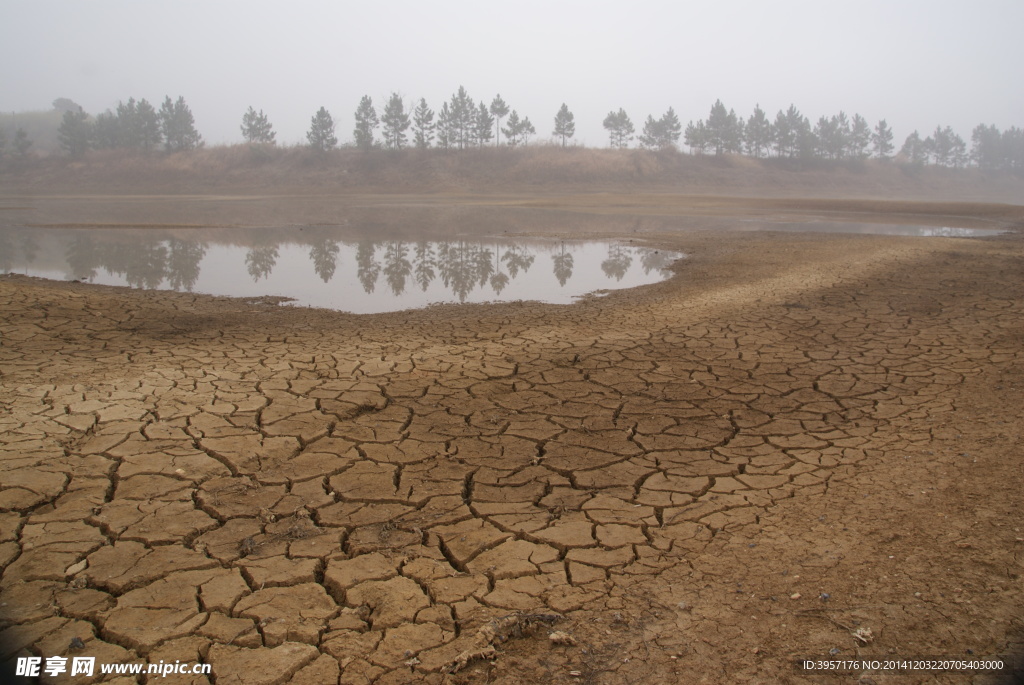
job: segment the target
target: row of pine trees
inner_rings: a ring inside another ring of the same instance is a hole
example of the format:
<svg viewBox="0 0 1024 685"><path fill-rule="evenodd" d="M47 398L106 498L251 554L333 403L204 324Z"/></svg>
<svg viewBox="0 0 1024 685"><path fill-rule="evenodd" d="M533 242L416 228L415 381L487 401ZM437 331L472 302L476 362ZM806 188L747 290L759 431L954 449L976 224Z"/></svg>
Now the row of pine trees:
<svg viewBox="0 0 1024 685"><path fill-rule="evenodd" d="M678 148L680 139L695 154L745 154L756 158L825 159L829 160L890 159L896 151L892 130L884 119L871 126L860 114L823 116L814 124L793 105L771 119L758 105L746 120L718 101L712 106L708 118L689 122L684 129L672 107L657 119L649 114L638 136L626 110L610 111L603 121L612 148L630 148L634 141L640 148L662 150ZM435 112L422 97L410 111L401 96L393 92L379 114L370 96L362 97L355 112L354 144L357 148L466 150L490 145L525 146L537 132L533 123L497 95L489 103L472 99L463 86ZM80 156L88 149L126 148L147 151L163 148L171 152L196 149L204 144L183 96L173 100L167 96L158 110L145 100L130 99L92 119L78 106L66 107L58 135L59 146L72 156ZM973 163L982 169L1024 172L1024 130L1014 127L1000 132L995 126L979 125L972 132L970 152L966 142L947 125L924 137L914 130L899 149L899 156L909 164L961 168ZM334 119L323 106L313 116L306 138L311 147L325 152L338 146ZM277 136L266 114L251 107L242 117L241 134L249 143L274 144ZM552 136L565 147L575 135L575 117L564 102L554 118ZM16 148L23 153L31 143L18 139ZM0 156L7 142L0 134Z"/></svg>
<svg viewBox="0 0 1024 685"><path fill-rule="evenodd" d="M203 146L203 139L196 129L193 114L181 95L175 102L168 95L158 111L145 98L137 102L132 98L117 105L116 112L107 111L96 116L94 121L78 106L65 109L58 133L58 143L71 157L80 157L89 149L101 149L124 148L151 151L163 145L166 151L173 152L193 150Z"/></svg>

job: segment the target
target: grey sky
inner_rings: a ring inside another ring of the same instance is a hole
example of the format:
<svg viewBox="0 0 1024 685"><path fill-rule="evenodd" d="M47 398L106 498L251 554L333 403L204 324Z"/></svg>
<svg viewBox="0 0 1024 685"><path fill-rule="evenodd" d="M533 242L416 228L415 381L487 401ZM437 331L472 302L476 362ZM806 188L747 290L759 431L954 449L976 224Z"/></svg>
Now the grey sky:
<svg viewBox="0 0 1024 685"><path fill-rule="evenodd" d="M0 0L0 112L47 109L56 97L69 97L94 115L133 95L158 105L165 95L184 95L208 144L240 142L240 118L250 104L268 114L282 144L303 142L313 113L323 105L334 115L340 141L351 141L354 111L362 94L370 94L379 110L392 90L410 102L424 96L435 111L462 84L476 101L490 102L496 93L535 124L540 140L550 136L554 114L564 100L576 116L577 140L593 147L608 145L601 123L608 111L625 108L639 131L646 116L674 107L682 122L705 117L716 98L746 118L758 102L770 117L793 102L813 123L822 115L860 113L872 123L886 117L899 144L914 128L927 135L938 125L950 125L967 140L976 123L1023 126L1024 3L1019 0L861 0L854 2L803 0L704 2L518 0L514 2L429 1L376 3L243 0L96 0Z"/></svg>

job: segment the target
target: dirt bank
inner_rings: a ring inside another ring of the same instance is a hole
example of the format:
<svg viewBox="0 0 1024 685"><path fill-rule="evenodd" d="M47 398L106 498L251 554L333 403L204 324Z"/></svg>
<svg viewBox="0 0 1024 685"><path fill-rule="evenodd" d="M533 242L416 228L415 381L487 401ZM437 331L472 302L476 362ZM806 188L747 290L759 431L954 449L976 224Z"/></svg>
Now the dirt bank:
<svg viewBox="0 0 1024 685"><path fill-rule="evenodd" d="M548 208L591 220L563 224L574 235L628 205L695 221L777 213L903 221L908 213L937 223L1015 224L1012 233L987 240L678 231L665 222L638 223L640 239L690 254L670 281L568 306L529 304L451 307L369 316L283 308L194 295L0 277L0 594L0 639L7 655L94 656L100 661L209 661L217 683L440 682L856 682L861 673L810 677L792 666L795 658L1004 657L1020 647L1024 612L1024 475L1019 442L1024 429L1024 215L1011 206L843 205L680 199L663 205L623 196L596 215L568 200ZM225 217L245 203L226 200L209 212L180 204L49 198L22 210L42 223L113 223L148 212L154 224L195 212ZM991 682L992 675L873 673L872 682ZM277 199L316 215L342 203L354 208L370 201ZM165 682L215 682L201 676Z"/></svg>

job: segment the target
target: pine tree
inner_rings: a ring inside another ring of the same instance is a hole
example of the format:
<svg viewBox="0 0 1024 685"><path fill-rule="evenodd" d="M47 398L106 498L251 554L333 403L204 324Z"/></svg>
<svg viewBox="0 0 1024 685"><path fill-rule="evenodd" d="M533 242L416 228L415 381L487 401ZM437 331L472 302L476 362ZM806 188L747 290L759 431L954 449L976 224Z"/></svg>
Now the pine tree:
<svg viewBox="0 0 1024 685"><path fill-rule="evenodd" d="M521 122L520 129L520 139L524 148L528 143L529 137L536 134L536 130L528 117L524 117Z"/></svg>
<svg viewBox="0 0 1024 685"><path fill-rule="evenodd" d="M678 142L682 130L680 121L671 106L666 112L661 119L661 129L662 137L661 142L661 148L674 148Z"/></svg>
<svg viewBox="0 0 1024 685"><path fill-rule="evenodd" d="M772 128L773 135L772 140L776 153L776 157L790 156L792 150L794 146L794 133L790 126L789 119L783 111L779 109Z"/></svg>
<svg viewBox="0 0 1024 685"><path fill-rule="evenodd" d="M1001 146L1004 152L1005 158L1005 168L1009 171L1018 174L1024 173L1024 129L1014 126L1012 126L1001 134Z"/></svg>
<svg viewBox="0 0 1024 685"><path fill-rule="evenodd" d="M865 159L868 155L868 151L871 141L871 128L865 118L858 114L855 114L852 119L849 135L848 153L850 157L857 159Z"/></svg>
<svg viewBox="0 0 1024 685"><path fill-rule="evenodd" d="M381 121L385 143L387 149L401 150L406 142L406 132L410 125L410 119L405 110L403 101L399 94L392 93L381 117Z"/></svg>
<svg viewBox="0 0 1024 685"><path fill-rule="evenodd" d="M509 146L514 147L518 145L522 130L521 131L522 123L516 110L513 110L509 116L507 126L503 127L502 131L505 135Z"/></svg>
<svg viewBox="0 0 1024 685"><path fill-rule="evenodd" d="M561 138L563 148L566 147L567 140L573 137L575 133L574 115L569 110L564 102L554 119L555 124L553 135Z"/></svg>
<svg viewBox="0 0 1024 685"><path fill-rule="evenodd" d="M465 149L471 146L474 138L474 122L476 118L477 109L464 87L460 86L457 92L452 96L450 110L450 122L452 134L451 146L460 149Z"/></svg>
<svg viewBox="0 0 1024 685"><path fill-rule="evenodd" d="M609 112L603 122L603 127L609 131L610 141L611 148L623 148L628 147L629 141L632 139L635 129L625 110L621 108L618 112Z"/></svg>
<svg viewBox="0 0 1024 685"><path fill-rule="evenodd" d="M893 140L893 134L885 119L879 121L874 130L872 137L872 144L874 153L876 157L883 160L888 160L894 149Z"/></svg>
<svg viewBox="0 0 1024 685"><path fill-rule="evenodd" d="M762 157L762 151L767 151L771 140L771 125L764 111L757 104L753 113L748 120L745 132L745 145L747 152L757 158Z"/></svg>
<svg viewBox="0 0 1024 685"><path fill-rule="evenodd" d="M672 107L657 121L650 114L645 122L643 132L639 139L642 146L651 149L668 149L674 147L678 141L681 133L681 125Z"/></svg>
<svg viewBox="0 0 1024 685"><path fill-rule="evenodd" d="M113 149L122 145L122 131L119 122L119 117L109 110L97 115L94 120L93 125L93 144L96 149Z"/></svg>
<svg viewBox="0 0 1024 685"><path fill-rule="evenodd" d="M415 146L420 149L424 149L429 148L433 140L435 127L434 120L434 112L428 106L424 98L422 98L414 111L413 119L414 141Z"/></svg>
<svg viewBox="0 0 1024 685"><path fill-rule="evenodd" d="M444 102L438 114L438 119L436 129L438 140L438 147L445 150L451 149L455 144L452 122L452 114L448 102Z"/></svg>
<svg viewBox="0 0 1024 685"><path fill-rule="evenodd" d="M926 149L935 164L939 166L947 166L951 164L953 142L952 138L953 134L952 130L947 126L944 130L941 126L937 126L933 134L925 140Z"/></svg>
<svg viewBox="0 0 1024 685"><path fill-rule="evenodd" d="M241 128L242 135L248 143L274 144L276 136L268 119L261 109L258 114L251 105L243 116Z"/></svg>
<svg viewBox="0 0 1024 685"><path fill-rule="evenodd" d="M177 140L178 136L175 126L174 113L174 102L167 95L158 112L158 117L160 124L161 136L164 141L166 151L171 151L174 143L172 141Z"/></svg>
<svg viewBox="0 0 1024 685"><path fill-rule="evenodd" d="M159 112L160 127L166 150L171 152L192 150L201 147L203 143L201 136L195 129L193 116L182 95L174 102L167 96Z"/></svg>
<svg viewBox="0 0 1024 685"><path fill-rule="evenodd" d="M904 157L909 163L915 166L921 166L927 161L927 151L924 143L921 139L919 134L916 130L907 137L900 151L900 155Z"/></svg>
<svg viewBox="0 0 1024 685"><path fill-rule="evenodd" d="M835 124L835 119L825 116L821 116L816 125L814 131L814 135L816 146L815 155L822 158L835 159L833 147L835 136L834 130Z"/></svg>
<svg viewBox="0 0 1024 685"><path fill-rule="evenodd" d="M735 154L741 153L745 134L745 124L743 119L737 116L734 110L730 108L727 118L727 126L724 133L725 152Z"/></svg>
<svg viewBox="0 0 1024 685"><path fill-rule="evenodd" d="M798 114L792 122L793 130L795 134L796 146L794 156L803 159L810 159L814 157L817 144L816 138L809 121L806 117Z"/></svg>
<svg viewBox="0 0 1024 685"><path fill-rule="evenodd" d="M702 156L705 152L708 145L708 138L706 126L703 120L699 120L695 123L689 121L684 134L684 143L691 148L691 151L695 151Z"/></svg>
<svg viewBox="0 0 1024 685"><path fill-rule="evenodd" d="M500 143L501 121L503 117L509 114L509 107L501 97L499 93L490 104L490 114L495 117L495 134L496 148Z"/></svg>
<svg viewBox="0 0 1024 685"><path fill-rule="evenodd" d="M790 158L794 158L800 155L808 155L813 153L813 147L814 137L808 121L792 103L786 112L779 110L773 128L773 142L778 157L786 156Z"/></svg>
<svg viewBox="0 0 1024 685"><path fill-rule="evenodd" d="M90 147L92 135L92 129L86 113L80 109L76 112L71 110L65 110L59 130L58 141L61 147L72 157L81 157Z"/></svg>
<svg viewBox="0 0 1024 685"><path fill-rule="evenodd" d="M709 146L714 147L716 156L717 154L741 152L744 136L743 132L744 128L742 120L737 118L734 110L727 110L720 100L716 100L711 109L706 125Z"/></svg>
<svg viewBox="0 0 1024 685"><path fill-rule="evenodd" d="M487 105L482 101L480 101L475 120L475 138L479 146L483 147L494 135L495 118L491 114Z"/></svg>
<svg viewBox="0 0 1024 685"><path fill-rule="evenodd" d="M830 119L832 137L826 144L832 158L837 159L843 159L849 156L850 140L851 134L850 123L848 118L842 110Z"/></svg>
<svg viewBox="0 0 1024 685"><path fill-rule="evenodd" d="M972 151L971 156L979 168L986 171L993 171L1007 166L1007 157L1003 143L1003 136L995 125L978 124L972 132Z"/></svg>
<svg viewBox="0 0 1024 685"><path fill-rule="evenodd" d="M966 143L957 133L950 132L951 143L950 160L950 164L955 168L961 168L966 166L968 159Z"/></svg>
<svg viewBox="0 0 1024 685"><path fill-rule="evenodd" d="M307 134L307 139L310 145L314 150L321 151L327 151L335 148L338 141L335 135L335 124L329 112L322 106L311 119L311 126Z"/></svg>
<svg viewBox="0 0 1024 685"><path fill-rule="evenodd" d="M139 137L138 142L141 149L147 152L159 146L162 141L162 137L159 118L157 111L144 97L138 103L136 109L136 114L138 121L138 125Z"/></svg>
<svg viewBox="0 0 1024 685"><path fill-rule="evenodd" d="M364 150L368 150L374 148L374 129L379 125L379 120L371 99L368 95L364 95L361 100L355 113L355 124L354 134L355 142L357 147Z"/></svg>
<svg viewBox="0 0 1024 685"><path fill-rule="evenodd" d="M643 127L642 132L638 139L641 147L649 149L658 149L661 136L661 124L660 120L655 120L652 115L648 115Z"/></svg>
<svg viewBox="0 0 1024 685"><path fill-rule="evenodd" d="M135 148L140 147L141 131L141 123L139 118L137 104L133 98L129 98L126 103L118 102L115 124L117 132L112 136L114 140L106 141L110 143L110 147L118 147ZM96 121L99 123L99 116Z"/></svg>

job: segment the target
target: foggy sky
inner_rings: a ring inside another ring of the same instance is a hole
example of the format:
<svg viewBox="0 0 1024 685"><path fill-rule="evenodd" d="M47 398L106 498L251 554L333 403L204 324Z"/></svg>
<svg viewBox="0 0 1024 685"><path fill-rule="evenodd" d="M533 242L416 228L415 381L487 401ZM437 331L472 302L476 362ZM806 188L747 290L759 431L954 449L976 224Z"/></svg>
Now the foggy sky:
<svg viewBox="0 0 1024 685"><path fill-rule="evenodd" d="M967 141L976 123L1023 127L1024 2L1020 0L859 0L733 0L726 2L505 0L486 3L452 0L377 3L244 0L95 0L1 0L0 17L0 113L49 109L54 98L69 97L94 115L132 97L145 98L158 107L165 95L184 96L207 143L241 143L240 120L249 105L268 114L281 144L304 143L313 113L323 105L333 114L340 142L352 141L353 113L362 95L370 94L379 112L392 90L401 94L410 106L422 96L435 111L463 84L477 103L500 93L509 106L534 122L538 140L550 138L555 113L564 101L576 116L576 142L603 147L609 142L601 123L609 111L625 108L639 132L648 113L658 117L671 105L683 123L705 117L717 97L746 119L758 102L770 118L793 103L814 124L820 115L860 113L873 125L883 117L893 127L897 148L914 128L924 135L948 124Z"/></svg>

